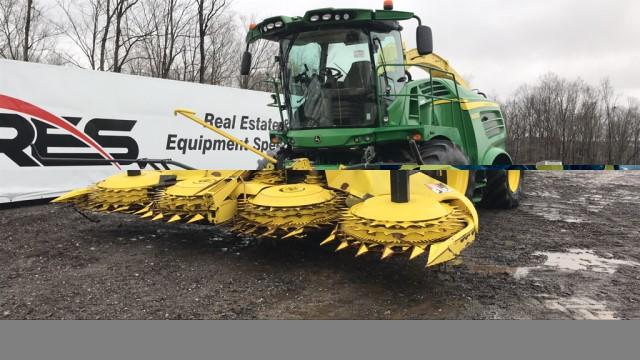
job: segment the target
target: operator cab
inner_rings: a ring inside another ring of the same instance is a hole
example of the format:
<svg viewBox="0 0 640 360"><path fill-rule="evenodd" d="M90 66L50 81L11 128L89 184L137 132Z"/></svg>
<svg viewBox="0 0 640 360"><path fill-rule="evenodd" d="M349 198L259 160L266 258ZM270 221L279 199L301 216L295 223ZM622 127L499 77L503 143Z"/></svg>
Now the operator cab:
<svg viewBox="0 0 640 360"><path fill-rule="evenodd" d="M276 59L279 67L279 79L272 79L276 92L270 105L280 109L282 127L270 133L272 144L283 144L278 153L281 158L305 157L321 163L365 163L374 158L377 152L387 153L387 147L394 147L397 142L406 143L409 129L404 129L400 135L392 131L395 125L388 121L397 104L405 104L405 86L410 78L406 73L403 44L401 39L402 21L418 20L416 35L417 51L421 56L431 54L433 49L432 32L413 12L394 11L391 1L385 1L384 10L348 9L325 8L308 11L302 16L276 16L251 25L247 38L247 48L242 58L241 75L249 75L252 71L250 45L259 40L276 42L279 46L279 53Z"/></svg>
<svg viewBox="0 0 640 360"><path fill-rule="evenodd" d="M251 24L247 39L247 48L242 61L241 74L246 75L250 73L252 56L248 45L260 39L277 42L280 48L279 57L280 78L286 102L280 107L288 113L287 129L292 130L345 128L371 128L380 126L390 104L394 101L408 78L405 74L405 61L401 35L402 27L400 21L418 19L417 40L420 55L431 53L432 47L431 28L422 25L420 20L414 13L394 11L392 1L385 1L384 11L377 11L358 9L321 9L309 11L302 17L279 16L267 19L259 24Z"/></svg>
<svg viewBox="0 0 640 360"><path fill-rule="evenodd" d="M394 67L384 71L386 63L398 64L404 62L399 30L380 32L351 28L338 28L297 33L281 41L281 51L284 61L282 72L285 94L290 105L290 128L295 129L346 127L364 127L375 126L376 115L376 85L391 94L400 90L404 73L402 68Z"/></svg>

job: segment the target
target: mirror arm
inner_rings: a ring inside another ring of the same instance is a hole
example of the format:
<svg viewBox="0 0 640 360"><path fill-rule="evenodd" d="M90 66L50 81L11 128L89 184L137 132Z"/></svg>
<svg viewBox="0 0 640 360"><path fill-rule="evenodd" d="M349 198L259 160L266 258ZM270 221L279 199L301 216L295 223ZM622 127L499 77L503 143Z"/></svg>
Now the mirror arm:
<svg viewBox="0 0 640 360"><path fill-rule="evenodd" d="M389 96L391 91L391 86L388 79L392 79L388 76L388 73L386 67L386 60L384 56L384 52L382 44L380 38L376 37L375 37L373 41L377 41L381 52L382 62L383 62L382 66L384 74L383 74L385 81L386 88L385 89L387 96Z"/></svg>
<svg viewBox="0 0 640 360"><path fill-rule="evenodd" d="M418 26L422 26L422 22L420 17L414 14L413 17L414 18L418 21Z"/></svg>

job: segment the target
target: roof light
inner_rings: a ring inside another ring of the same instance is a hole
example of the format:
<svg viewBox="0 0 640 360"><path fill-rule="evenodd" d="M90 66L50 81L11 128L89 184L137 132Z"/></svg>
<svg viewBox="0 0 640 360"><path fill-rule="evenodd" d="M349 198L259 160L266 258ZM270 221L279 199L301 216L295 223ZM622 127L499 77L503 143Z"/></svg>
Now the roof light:
<svg viewBox="0 0 640 360"><path fill-rule="evenodd" d="M327 21L331 19L332 17L332 15L330 14L326 14L322 16L322 20Z"/></svg>
<svg viewBox="0 0 640 360"><path fill-rule="evenodd" d="M264 31L262 32L267 32L268 30L267 26L263 26L262 30Z"/></svg>
<svg viewBox="0 0 640 360"><path fill-rule="evenodd" d="M310 17L310 21L315 22L319 20L320 19L319 15L314 15Z"/></svg>
<svg viewBox="0 0 640 360"><path fill-rule="evenodd" d="M350 15L347 13L346 13L342 16L344 20L348 20L350 19Z"/></svg>
<svg viewBox="0 0 640 360"><path fill-rule="evenodd" d="M274 23L270 23L267 25L267 29L270 30L274 29L275 25Z"/></svg>
<svg viewBox="0 0 640 360"><path fill-rule="evenodd" d="M392 0L385 0L384 3L384 10L386 10L390 11L394 9L394 5Z"/></svg>
<svg viewBox="0 0 640 360"><path fill-rule="evenodd" d="M340 14L336 14L334 17L335 20L337 21L341 20L341 16Z"/></svg>
<svg viewBox="0 0 640 360"><path fill-rule="evenodd" d="M275 27L278 28L280 28L284 26L284 23L281 21L279 21L275 23Z"/></svg>

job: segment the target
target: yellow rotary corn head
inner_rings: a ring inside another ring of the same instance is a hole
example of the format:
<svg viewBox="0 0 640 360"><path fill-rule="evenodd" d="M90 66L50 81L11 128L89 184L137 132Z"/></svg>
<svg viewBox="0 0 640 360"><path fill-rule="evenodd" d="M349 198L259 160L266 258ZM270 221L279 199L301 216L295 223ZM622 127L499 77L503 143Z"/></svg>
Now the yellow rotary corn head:
<svg viewBox="0 0 640 360"><path fill-rule="evenodd" d="M308 183L309 177L303 182L269 187L263 190L254 197L241 202L239 209L239 224L233 229L244 234L254 234L259 236L285 239L305 237L311 231L329 228L339 219L341 210L344 208L345 198L344 194L330 190L316 183L316 178L312 177L313 183Z"/></svg>
<svg viewBox="0 0 640 360"><path fill-rule="evenodd" d="M134 214L146 219L158 221L207 224L223 226L240 235L283 240L301 239L315 233L325 235L312 238L324 239L320 245L335 246L336 251L352 250L355 256L376 252L383 259L404 254L409 259L426 258L426 265L431 266L447 262L459 256L462 251L474 241L478 228L478 217L472 202L456 189L465 176L448 176L457 182L449 186L420 172L368 170L297 171L169 170L152 171L130 171L110 177L90 187L72 191L53 201L59 203L69 203L81 210L100 212L117 212Z"/></svg>

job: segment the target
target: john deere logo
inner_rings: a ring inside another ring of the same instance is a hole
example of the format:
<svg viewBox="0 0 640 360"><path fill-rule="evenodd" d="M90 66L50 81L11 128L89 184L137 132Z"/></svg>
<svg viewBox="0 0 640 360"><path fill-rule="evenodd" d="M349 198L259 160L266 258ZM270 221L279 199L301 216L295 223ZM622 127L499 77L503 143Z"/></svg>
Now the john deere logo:
<svg viewBox="0 0 640 360"><path fill-rule="evenodd" d="M315 136L314 139L315 143L319 143L321 142L321 138L319 136Z"/></svg>

